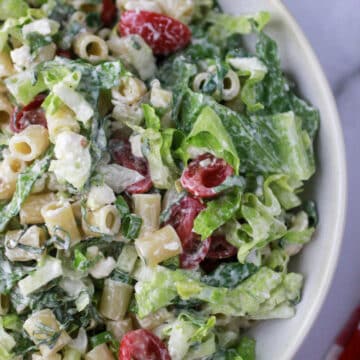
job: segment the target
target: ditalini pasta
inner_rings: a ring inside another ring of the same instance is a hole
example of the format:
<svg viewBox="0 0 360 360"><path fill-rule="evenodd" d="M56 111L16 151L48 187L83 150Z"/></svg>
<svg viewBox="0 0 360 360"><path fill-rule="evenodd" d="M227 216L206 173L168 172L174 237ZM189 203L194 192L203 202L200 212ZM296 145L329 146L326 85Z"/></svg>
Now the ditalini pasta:
<svg viewBox="0 0 360 360"><path fill-rule="evenodd" d="M54 201L49 203L48 203L41 208L41 214L48 230L51 235L59 237L73 245L81 240L81 236L73 213L72 208L69 202Z"/></svg>
<svg viewBox="0 0 360 360"><path fill-rule="evenodd" d="M9 149L12 155L17 158L24 161L33 161L45 152L49 145L49 140L48 133L47 129L40 125L30 125L24 130L20 133L15 135L10 139L9 144Z"/></svg>
<svg viewBox="0 0 360 360"><path fill-rule="evenodd" d="M303 275L289 271L290 262L312 238L317 222L316 203L301 200L301 193L314 172L316 162L313 147L320 119L317 110L300 98L281 71L276 43L263 31L270 15L265 12L235 16L223 14L213 0L7 0L0 3L0 360L115 360L145 359L168 360L255 359L255 341L244 335L244 330L259 320L292 317L301 296ZM257 46L245 48L249 34Z"/></svg>
<svg viewBox="0 0 360 360"><path fill-rule="evenodd" d="M92 62L96 62L104 60L108 57L108 47L105 41L101 37L88 33L82 33L78 35L74 42L74 52L81 58Z"/></svg>

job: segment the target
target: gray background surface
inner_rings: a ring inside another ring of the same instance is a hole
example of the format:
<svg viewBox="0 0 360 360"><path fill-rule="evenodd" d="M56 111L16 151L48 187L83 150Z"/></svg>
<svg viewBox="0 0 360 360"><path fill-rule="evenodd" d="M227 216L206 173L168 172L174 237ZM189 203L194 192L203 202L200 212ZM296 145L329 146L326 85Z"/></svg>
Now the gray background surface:
<svg viewBox="0 0 360 360"><path fill-rule="evenodd" d="M360 303L360 194L359 190L360 182L360 0L283 0L299 23L313 47L323 67L335 95L339 110L346 144L349 188L347 219L344 241L336 273L325 303L311 331L294 360L322 360L334 338L340 330L353 309ZM326 126L326 119L322 119L322 126Z"/></svg>

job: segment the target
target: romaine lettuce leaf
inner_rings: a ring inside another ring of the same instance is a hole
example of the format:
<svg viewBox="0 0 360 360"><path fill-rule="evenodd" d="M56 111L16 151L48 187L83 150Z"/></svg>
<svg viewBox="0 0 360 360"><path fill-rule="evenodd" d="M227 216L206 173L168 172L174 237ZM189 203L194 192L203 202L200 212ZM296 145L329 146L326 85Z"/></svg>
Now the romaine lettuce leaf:
<svg viewBox="0 0 360 360"><path fill-rule="evenodd" d="M29 8L28 4L23 0L2 0L0 3L0 20L6 20L10 18L18 18L22 17L26 15Z"/></svg>
<svg viewBox="0 0 360 360"><path fill-rule="evenodd" d="M198 216L195 218L193 231L200 235L202 240L207 239L214 231L234 217L240 207L241 197L241 190L237 188L224 195L214 200L208 202L206 209L200 212Z"/></svg>
<svg viewBox="0 0 360 360"><path fill-rule="evenodd" d="M220 158L223 158L234 170L237 174L240 165L240 161L232 140L217 114L209 107L207 105L201 112L194 124L190 133L185 140L181 148L185 165L188 159L191 155L190 153L196 149L200 149L204 152L210 152Z"/></svg>

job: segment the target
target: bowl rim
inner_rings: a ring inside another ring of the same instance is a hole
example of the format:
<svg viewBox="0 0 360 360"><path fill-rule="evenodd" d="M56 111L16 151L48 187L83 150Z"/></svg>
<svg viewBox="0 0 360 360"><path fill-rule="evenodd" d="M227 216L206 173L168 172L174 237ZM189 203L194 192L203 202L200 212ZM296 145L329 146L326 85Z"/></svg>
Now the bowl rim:
<svg viewBox="0 0 360 360"><path fill-rule="evenodd" d="M302 324L292 342L292 346L288 346L284 351L283 359L288 360L293 359L313 326L317 318L324 303L332 282L338 262L344 235L347 204L347 167L344 138L340 118L335 99L327 79L316 55L312 47L294 17L281 0L269 0L276 8L296 35L298 40L312 65L313 73L316 74L314 79L322 89L326 105L333 115L332 124L333 128L337 135L332 146L335 146L338 157L338 186L336 190L337 207L336 208L336 221L333 227L333 238L332 246L326 266L323 270L323 276L316 295L311 306L308 310L307 315L303 320Z"/></svg>

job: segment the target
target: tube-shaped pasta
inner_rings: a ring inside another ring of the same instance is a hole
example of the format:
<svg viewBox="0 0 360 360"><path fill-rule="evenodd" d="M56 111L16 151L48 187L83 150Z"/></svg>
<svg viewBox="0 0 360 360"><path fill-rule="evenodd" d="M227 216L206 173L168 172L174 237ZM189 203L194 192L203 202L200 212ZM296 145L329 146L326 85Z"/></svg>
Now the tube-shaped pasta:
<svg viewBox="0 0 360 360"><path fill-rule="evenodd" d="M88 224L83 224L83 229L85 233L91 236L94 232L98 232L103 234L112 235L119 233L121 224L121 219L118 211L115 206L107 205L95 211L87 213L86 222Z"/></svg>
<svg viewBox="0 0 360 360"><path fill-rule="evenodd" d="M76 119L76 115L70 108L63 104L55 113L46 115L48 127L50 141L55 144L56 140L56 137L62 132L66 131L70 131L75 133L79 133L80 129L80 125Z"/></svg>
<svg viewBox="0 0 360 360"><path fill-rule="evenodd" d="M113 102L117 103L118 102L127 103L125 104L132 105L138 102L145 94L147 90L145 85L143 81L134 77L124 77L120 79L120 83L118 87L112 89Z"/></svg>
<svg viewBox="0 0 360 360"><path fill-rule="evenodd" d="M44 127L40 125L30 125L24 130L20 133L16 134L10 139L9 144L9 148L12 155L22 160L26 161L30 161L34 160L38 157L47 149L49 145L49 141L48 130Z"/></svg>
<svg viewBox="0 0 360 360"><path fill-rule="evenodd" d="M148 233L159 229L160 223L161 199L161 194L134 194L133 196L134 210L135 214L139 215L142 219L143 223L140 232L140 237Z"/></svg>
<svg viewBox="0 0 360 360"><path fill-rule="evenodd" d="M225 77L224 76L223 85L222 96L223 100L228 101L232 100L233 99L239 94L240 90L240 81L238 76L233 70L229 70Z"/></svg>
<svg viewBox="0 0 360 360"><path fill-rule="evenodd" d="M6 315L9 309L10 305L10 301L8 295L2 294L0 294L0 315Z"/></svg>
<svg viewBox="0 0 360 360"><path fill-rule="evenodd" d="M150 0L117 0L117 7L120 9L124 8L126 10L132 10L141 11L139 10L154 12L158 13L162 13L162 9L161 8L157 3L156 1Z"/></svg>
<svg viewBox="0 0 360 360"><path fill-rule="evenodd" d="M170 312L165 308L162 308L151 314L141 319L138 317L136 317L136 320L140 327L146 329L151 330L155 328L169 320L174 318L173 314Z"/></svg>
<svg viewBox="0 0 360 360"><path fill-rule="evenodd" d="M21 208L20 213L20 222L22 225L31 224L41 224L45 222L45 221L42 215L41 210L44 206L56 200L56 197L54 193L45 193L41 194L31 195L26 199Z"/></svg>
<svg viewBox="0 0 360 360"><path fill-rule="evenodd" d="M56 353L49 356L44 357L39 353L35 353L37 354L32 354L32 356L31 360L62 360L62 356L61 355ZM19 358L18 360L20 360Z"/></svg>
<svg viewBox="0 0 360 360"><path fill-rule="evenodd" d="M193 0L155 0L161 8L163 13L169 16L179 20L187 24L191 19L195 8Z"/></svg>
<svg viewBox="0 0 360 360"><path fill-rule="evenodd" d="M0 200L5 200L11 198L16 188L16 181L19 174L25 169L26 165L24 161L17 158L11 155L7 155L4 159L0 166Z"/></svg>
<svg viewBox="0 0 360 360"><path fill-rule="evenodd" d="M5 52L1 52L0 55L0 78L8 77L14 73L14 70L12 62L9 54Z"/></svg>
<svg viewBox="0 0 360 360"><path fill-rule="evenodd" d="M133 291L133 287L127 284L110 279L106 279L105 282L101 300L100 305L100 311L103 316L111 320L119 320L123 319L127 311L131 298Z"/></svg>
<svg viewBox="0 0 360 360"><path fill-rule="evenodd" d="M24 232L21 230L12 230L7 232L5 236L5 254L7 258L11 261L23 261L38 260L41 256L41 252L39 253L34 252L15 246L18 244L40 249L46 241L46 236L45 231L41 228L37 226L31 226Z"/></svg>
<svg viewBox="0 0 360 360"><path fill-rule="evenodd" d="M56 235L64 239L68 236L70 239L71 246L77 243L81 240L81 236L76 223L72 208L69 202L55 202L57 201L46 204L41 210L41 214L44 219L49 232L52 235Z"/></svg>
<svg viewBox="0 0 360 360"><path fill-rule="evenodd" d="M165 260L180 254L182 251L182 247L181 242L175 230L171 225L168 225L155 232L146 235L141 238L135 239L135 245L138 253L140 257L144 259L147 265L151 267L155 266Z"/></svg>
<svg viewBox="0 0 360 360"><path fill-rule="evenodd" d="M211 74L207 72L203 72L196 75L193 81L192 87L194 91L199 92L201 91L202 87L206 81L210 78Z"/></svg>
<svg viewBox="0 0 360 360"><path fill-rule="evenodd" d="M71 205L74 216L77 222L80 224L82 219L81 202L81 200L78 200L71 204Z"/></svg>
<svg viewBox="0 0 360 360"><path fill-rule="evenodd" d="M6 128L9 124L13 109L12 105L8 99L5 95L0 95L0 129L2 129ZM1 57L0 59L0 71L1 69Z"/></svg>
<svg viewBox="0 0 360 360"><path fill-rule="evenodd" d="M115 339L115 340L120 341L125 334L133 329L132 319L130 318L124 318L126 319L115 321L106 321L106 329L112 334Z"/></svg>
<svg viewBox="0 0 360 360"><path fill-rule="evenodd" d="M108 57L108 47L106 43L103 39L98 36L88 33L81 33L75 38L73 46L74 52L81 58L87 60L91 62L96 62L104 60Z"/></svg>
<svg viewBox="0 0 360 360"><path fill-rule="evenodd" d="M97 346L85 355L85 360L100 360L98 359L105 360L115 360L113 355L111 351L109 349L106 344L102 344Z"/></svg>
<svg viewBox="0 0 360 360"><path fill-rule="evenodd" d="M47 340L57 333L61 331L59 338L58 339L55 344L50 347L44 344L38 346L43 357L50 356L56 353L64 347L71 339L68 334L64 331L60 330L60 326L53 312L49 309L45 309L40 311L33 313L24 323L23 327L30 337L35 344L39 344L42 342ZM41 330L45 328L47 330Z"/></svg>

